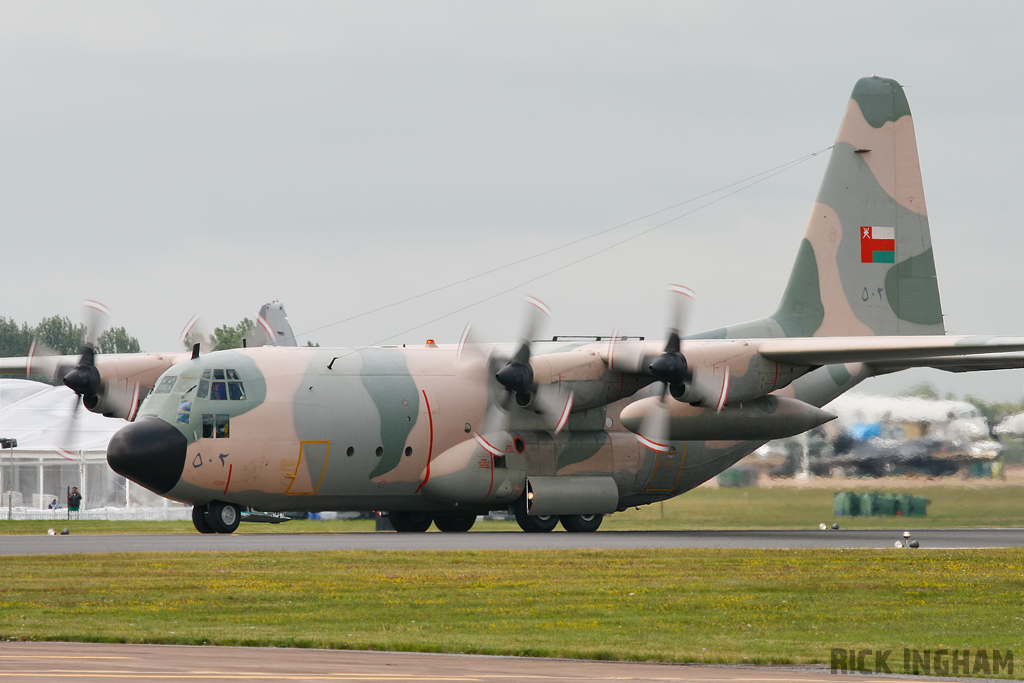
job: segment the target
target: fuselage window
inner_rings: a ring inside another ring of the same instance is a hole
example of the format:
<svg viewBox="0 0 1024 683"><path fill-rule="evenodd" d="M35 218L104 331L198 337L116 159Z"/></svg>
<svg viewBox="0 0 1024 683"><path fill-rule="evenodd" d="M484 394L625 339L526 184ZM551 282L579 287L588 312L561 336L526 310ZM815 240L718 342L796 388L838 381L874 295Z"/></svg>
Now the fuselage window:
<svg viewBox="0 0 1024 683"><path fill-rule="evenodd" d="M174 385L177 379L177 376L165 376L156 388L154 393L160 394L169 393L173 390Z"/></svg>
<svg viewBox="0 0 1024 683"><path fill-rule="evenodd" d="M202 438L214 438L214 417L210 414L202 414Z"/></svg>
<svg viewBox="0 0 1024 683"><path fill-rule="evenodd" d="M226 383L222 381L214 381L211 385L210 400L227 400L227 394Z"/></svg>
<svg viewBox="0 0 1024 683"><path fill-rule="evenodd" d="M227 379L232 380L240 380L240 377L234 369L227 369L226 372Z"/></svg>
<svg viewBox="0 0 1024 683"><path fill-rule="evenodd" d="M228 382L228 391L230 400L244 400L245 396L243 386L241 382L231 381L233 382Z"/></svg>
<svg viewBox="0 0 1024 683"><path fill-rule="evenodd" d="M210 379L211 378L212 370L210 369L205 369L202 374L202 378L206 379Z"/></svg>
<svg viewBox="0 0 1024 683"><path fill-rule="evenodd" d="M216 438L228 438L230 430L229 425L229 416L225 414L218 414L216 417Z"/></svg>
<svg viewBox="0 0 1024 683"><path fill-rule="evenodd" d="M193 401L183 400L179 402L179 411L177 415L177 423L189 424L191 406Z"/></svg>
<svg viewBox="0 0 1024 683"><path fill-rule="evenodd" d="M225 380L225 374L223 369L216 369L213 371L214 379L221 380Z"/></svg>
<svg viewBox="0 0 1024 683"><path fill-rule="evenodd" d="M206 399L209 395L210 383L208 379L201 379L198 384L197 397L199 399ZM210 371L206 371L205 375L207 373Z"/></svg>

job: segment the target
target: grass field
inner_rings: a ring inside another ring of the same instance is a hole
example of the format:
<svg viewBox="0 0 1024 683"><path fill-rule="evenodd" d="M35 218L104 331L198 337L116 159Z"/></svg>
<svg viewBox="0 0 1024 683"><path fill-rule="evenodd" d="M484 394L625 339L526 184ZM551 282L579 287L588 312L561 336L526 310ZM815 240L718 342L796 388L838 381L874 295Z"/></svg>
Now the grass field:
<svg viewBox="0 0 1024 683"><path fill-rule="evenodd" d="M923 484L914 488L900 488L899 492L923 496L931 501L927 517L837 517L832 514L833 490L828 488L760 487L740 488L699 488L666 502L628 510L606 518L602 530L662 530L784 528L817 528L818 524L838 522L845 528L874 528L911 529L935 527L1024 527L1024 486L988 486L981 484L976 488ZM71 533L195 533L191 522L5 521L0 509L0 534L36 534L68 526ZM366 520L350 521L294 521L281 524L241 524L238 533L270 533L374 531L374 522ZM473 531L498 531L519 529L514 522L479 522ZM859 490L874 490L871 485Z"/></svg>
<svg viewBox="0 0 1024 683"><path fill-rule="evenodd" d="M5 557L0 572L0 639L26 639L378 649L547 656L596 659L754 663L828 663L831 647L885 649L991 648L1020 651L1024 633L1024 550L949 551L667 550L632 551L348 552L131 554ZM900 672L902 654L889 661L894 672Z"/></svg>

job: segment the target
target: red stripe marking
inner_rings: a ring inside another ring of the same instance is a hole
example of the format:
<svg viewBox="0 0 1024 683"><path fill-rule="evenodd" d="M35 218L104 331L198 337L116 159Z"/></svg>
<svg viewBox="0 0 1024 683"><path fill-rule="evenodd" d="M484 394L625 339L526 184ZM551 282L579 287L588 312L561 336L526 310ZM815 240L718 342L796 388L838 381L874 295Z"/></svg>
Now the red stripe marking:
<svg viewBox="0 0 1024 683"><path fill-rule="evenodd" d="M486 500L490 495L491 491L493 490L494 476L494 466L493 459L494 457L493 454L489 462L490 466L490 483L489 488L487 493L481 501L482 502Z"/></svg>
<svg viewBox="0 0 1024 683"><path fill-rule="evenodd" d="M69 456L70 455L76 455L71 451L69 451L63 448L58 448L54 450L56 454L68 460L74 461L77 459Z"/></svg>
<svg viewBox="0 0 1024 683"><path fill-rule="evenodd" d="M233 465L229 463L229 471L226 484L225 485L224 490L224 494L226 494L228 490L228 485L229 487L232 471Z"/></svg>
<svg viewBox="0 0 1024 683"><path fill-rule="evenodd" d="M668 445L658 443L640 434L635 434L637 441L651 450L658 452L668 452L670 448Z"/></svg>
<svg viewBox="0 0 1024 683"><path fill-rule="evenodd" d="M140 388L138 383L134 383L133 395L131 401L131 405L126 419L130 422L134 421L137 412L139 401Z"/></svg>
<svg viewBox="0 0 1024 683"><path fill-rule="evenodd" d="M556 427L555 432L556 435L560 433L565 426L571 412L574 399L574 392L569 392L568 398Z"/></svg>
<svg viewBox="0 0 1024 683"><path fill-rule="evenodd" d="M84 305L97 311L105 315L109 315L110 311L106 306L99 302L92 300L85 300Z"/></svg>
<svg viewBox="0 0 1024 683"><path fill-rule="evenodd" d="M728 394L730 377L729 366L726 366L724 374L722 390L718 403L716 407L716 412L720 412L726 403Z"/></svg>
<svg viewBox="0 0 1024 683"><path fill-rule="evenodd" d="M418 493L427 482L430 476L430 464L432 457L433 435L433 430L432 417L428 398L424 389L422 392L426 406L428 415L429 431L429 437L428 456L426 468L426 473L424 479L414 493Z"/></svg>
<svg viewBox="0 0 1024 683"><path fill-rule="evenodd" d="M772 390L776 390L775 389L777 385L779 371L778 368L778 362L775 362L775 375L773 381Z"/></svg>
<svg viewBox="0 0 1024 683"><path fill-rule="evenodd" d="M262 315L258 315L258 322L271 339L271 345L276 345L276 335L274 330L265 319Z"/></svg>
<svg viewBox="0 0 1024 683"><path fill-rule="evenodd" d="M192 330L198 322L199 318L199 314L194 314L187 323L181 334L179 338L179 343L183 343L191 332Z"/></svg>
<svg viewBox="0 0 1024 683"><path fill-rule="evenodd" d="M31 343L28 355L28 360L26 368L26 375L32 375L32 366L33 360L36 350L37 344L37 340L33 339Z"/></svg>
<svg viewBox="0 0 1024 683"><path fill-rule="evenodd" d="M474 431L474 438L480 446L493 455L502 455L503 451L497 448L491 444L478 433Z"/></svg>

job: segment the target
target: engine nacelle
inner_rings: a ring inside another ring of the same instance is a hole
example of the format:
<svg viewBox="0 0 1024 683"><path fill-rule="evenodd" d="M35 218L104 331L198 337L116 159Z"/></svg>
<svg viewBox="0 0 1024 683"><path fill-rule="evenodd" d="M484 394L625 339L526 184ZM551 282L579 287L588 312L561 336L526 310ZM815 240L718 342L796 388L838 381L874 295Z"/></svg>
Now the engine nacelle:
<svg viewBox="0 0 1024 683"><path fill-rule="evenodd" d="M668 419L668 433L666 438L671 441L700 440L768 440L796 435L837 418L833 414L794 398L777 396L764 396L750 401L728 404L717 414L712 407L699 407L673 401L667 401ZM623 426L637 434L645 418L658 409L659 397L649 397L635 402L625 407L620 416Z"/></svg>
<svg viewBox="0 0 1024 683"><path fill-rule="evenodd" d="M149 390L137 383L124 379L113 381L104 382L101 391L95 395L83 396L83 406L92 412L101 414L107 417L115 417L133 421L141 404Z"/></svg>

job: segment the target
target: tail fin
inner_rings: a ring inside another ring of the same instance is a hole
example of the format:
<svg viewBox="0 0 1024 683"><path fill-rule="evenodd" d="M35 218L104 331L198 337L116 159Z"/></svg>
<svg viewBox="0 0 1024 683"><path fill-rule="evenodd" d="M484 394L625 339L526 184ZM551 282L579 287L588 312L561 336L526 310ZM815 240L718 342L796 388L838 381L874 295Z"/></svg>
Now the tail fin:
<svg viewBox="0 0 1024 683"><path fill-rule="evenodd" d="M772 317L786 337L944 334L944 329L913 122L904 90L895 80L871 76L856 82L780 307Z"/></svg>
<svg viewBox="0 0 1024 683"><path fill-rule="evenodd" d="M262 305L258 316L256 328L253 334L254 339L250 346L298 346L295 337L282 304L276 301Z"/></svg>

